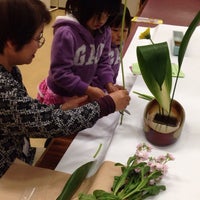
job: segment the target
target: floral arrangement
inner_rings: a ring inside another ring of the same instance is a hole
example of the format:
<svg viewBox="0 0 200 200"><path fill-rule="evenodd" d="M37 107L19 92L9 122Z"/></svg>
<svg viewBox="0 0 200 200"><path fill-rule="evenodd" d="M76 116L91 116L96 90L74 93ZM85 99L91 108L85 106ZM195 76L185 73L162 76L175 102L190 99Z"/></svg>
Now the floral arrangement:
<svg viewBox="0 0 200 200"><path fill-rule="evenodd" d="M140 35L140 39L149 39L152 44L144 46L138 46L136 52L137 50L137 57L140 70L143 78L147 86L152 94L159 104L161 108L162 114L166 114L170 115L171 107L174 96L181 67L187 47L190 39L196 27L199 23L200 19L200 11L199 11L189 26L184 36L180 45L178 56L178 71L175 82L171 97L172 79L172 71L170 58L168 46L167 42L157 43L156 44L152 41L149 28L144 32ZM143 97L148 99L149 97L146 95L139 94Z"/></svg>
<svg viewBox="0 0 200 200"><path fill-rule="evenodd" d="M153 196L158 194L162 191L166 190L166 186L160 184L161 181L164 175L166 175L168 169L167 162L175 159L171 154L167 153L166 155L162 156L155 157L151 155L152 147L144 143L142 143L137 146L135 154L128 159L126 165L119 163L115 163L115 166L121 167L121 175L114 177L113 184L111 187L111 192L100 190L96 190L91 194L79 194L79 200L103 200L107 199L122 200L131 200L135 199L141 200L145 199L150 196ZM83 165L74 172L66 184L62 192L57 200L66 200L70 199L80 185L84 179L89 170L92 166L92 161Z"/></svg>

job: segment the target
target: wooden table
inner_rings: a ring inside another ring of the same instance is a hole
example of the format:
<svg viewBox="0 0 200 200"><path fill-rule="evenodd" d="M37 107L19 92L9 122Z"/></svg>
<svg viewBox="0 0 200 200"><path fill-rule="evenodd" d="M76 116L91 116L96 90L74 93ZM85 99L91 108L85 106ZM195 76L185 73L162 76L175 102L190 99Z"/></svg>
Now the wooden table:
<svg viewBox="0 0 200 200"><path fill-rule="evenodd" d="M162 19L165 24L177 25L184 26L188 26L196 14L200 9L200 0L189 0L191 1L185 0L146 0L144 4L141 7L137 15L140 16L145 17ZM74 135L67 137L57 138L53 139L44 153L36 164L36 166L45 168L54 169L56 167L63 155L66 151L76 135L75 133ZM124 53L125 53L133 37L138 26L151 26L149 27L156 26L152 24L138 23L132 22L131 32L124 47Z"/></svg>
<svg viewBox="0 0 200 200"><path fill-rule="evenodd" d="M66 151L73 140L75 138L76 134L66 137L64 137L56 138L52 139L50 143L45 151L35 165L35 166L45 168L51 169L55 169L60 160Z"/></svg>

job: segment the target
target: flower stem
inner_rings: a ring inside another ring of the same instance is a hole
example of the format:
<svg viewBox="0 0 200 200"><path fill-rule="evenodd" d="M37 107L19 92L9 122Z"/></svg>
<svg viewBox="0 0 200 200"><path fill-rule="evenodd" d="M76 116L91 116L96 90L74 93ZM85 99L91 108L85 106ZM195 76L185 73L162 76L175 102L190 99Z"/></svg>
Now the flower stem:
<svg viewBox="0 0 200 200"><path fill-rule="evenodd" d="M124 73L123 58L123 34L125 19L126 10L127 0L125 0L123 13L122 22L121 31L120 46L120 61L121 65L122 77L122 82L124 89L125 87L125 80ZM122 124L123 118L124 113L122 112L121 116L120 125Z"/></svg>
<svg viewBox="0 0 200 200"><path fill-rule="evenodd" d="M148 39L150 40L152 44L154 44L153 40L150 38Z"/></svg>

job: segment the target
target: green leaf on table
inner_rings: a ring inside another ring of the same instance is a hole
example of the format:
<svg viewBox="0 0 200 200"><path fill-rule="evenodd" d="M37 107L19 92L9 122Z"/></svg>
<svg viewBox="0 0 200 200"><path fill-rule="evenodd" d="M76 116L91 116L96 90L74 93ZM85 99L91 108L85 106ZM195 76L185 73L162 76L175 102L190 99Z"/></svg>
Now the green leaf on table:
<svg viewBox="0 0 200 200"><path fill-rule="evenodd" d="M76 169L70 177L64 187L61 193L57 198L56 200L70 200L74 194L80 186L83 181L86 177L90 169L95 161L90 161Z"/></svg>
<svg viewBox="0 0 200 200"><path fill-rule="evenodd" d="M79 200L96 200L96 197L92 194L85 194L81 193L79 196Z"/></svg>
<svg viewBox="0 0 200 200"><path fill-rule="evenodd" d="M162 185L152 185L150 186L149 186L145 188L144 187L145 195L143 197L144 199L151 196L154 196L160 193L160 191L165 191L166 190L166 186Z"/></svg>
<svg viewBox="0 0 200 200"><path fill-rule="evenodd" d="M80 194L79 196L79 200L121 200L120 198L113 194L105 191L103 190L94 190L93 194Z"/></svg>
<svg viewBox="0 0 200 200"><path fill-rule="evenodd" d="M113 194L102 190L95 190L93 193L93 194L96 198L98 200L120 200L120 198Z"/></svg>

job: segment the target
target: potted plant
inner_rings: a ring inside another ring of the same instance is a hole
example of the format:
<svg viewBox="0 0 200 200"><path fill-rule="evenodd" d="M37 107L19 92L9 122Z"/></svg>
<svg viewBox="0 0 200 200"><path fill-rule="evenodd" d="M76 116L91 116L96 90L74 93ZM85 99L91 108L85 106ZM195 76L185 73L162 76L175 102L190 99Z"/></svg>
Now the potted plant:
<svg viewBox="0 0 200 200"><path fill-rule="evenodd" d="M182 41L180 45L178 56L178 72L176 77L174 86L172 90L172 70L168 46L167 42L165 42L154 44L151 39L150 30L148 29L140 36L146 39L150 39L152 41L151 45L142 46L138 46L136 50L137 54L138 63L143 79L153 96L153 100L150 101L147 105L144 114L144 130L146 138L152 143L156 145L163 146L171 144L177 141L182 129L185 117L185 113L183 108L175 99L174 101L174 96L181 67L188 44L191 37L196 27L199 23L200 19L200 11L199 11L189 26L184 35ZM149 97L144 95L144 98ZM171 96L171 89L173 94Z"/></svg>

